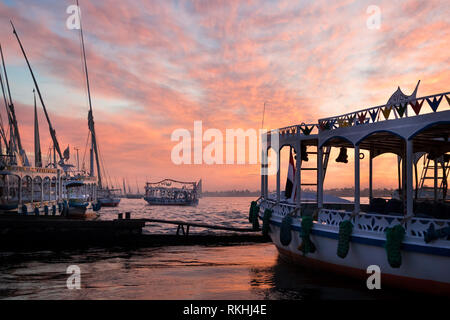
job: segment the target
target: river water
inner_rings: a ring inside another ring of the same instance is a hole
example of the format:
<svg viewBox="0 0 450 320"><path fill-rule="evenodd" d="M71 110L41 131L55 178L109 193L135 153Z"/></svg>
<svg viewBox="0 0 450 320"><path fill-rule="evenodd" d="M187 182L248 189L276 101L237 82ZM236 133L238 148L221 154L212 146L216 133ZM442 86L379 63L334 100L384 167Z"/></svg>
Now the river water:
<svg viewBox="0 0 450 320"><path fill-rule="evenodd" d="M255 244L244 243L240 245L220 246L166 246L129 251L118 248L108 249L93 249L80 251L0 252L0 299L229 299L233 300L248 299L370 299L390 298L395 299L408 297L412 294L401 291L383 289L375 292L367 290L365 281L353 280L298 267L280 260L277 251L271 243ZM151 217L163 219L176 219L218 224L237 227L248 227L248 209L251 198L203 198L197 207L158 207L148 206L143 200L123 199L118 208L101 208L102 219L115 219L118 213L128 211L132 213L132 218ZM73 265L79 266L81 273L80 280L81 290L68 290L66 282L68 277L67 268ZM165 226L155 224L146 228L145 232L160 233L175 233L176 227ZM191 228L192 233L221 232Z"/></svg>

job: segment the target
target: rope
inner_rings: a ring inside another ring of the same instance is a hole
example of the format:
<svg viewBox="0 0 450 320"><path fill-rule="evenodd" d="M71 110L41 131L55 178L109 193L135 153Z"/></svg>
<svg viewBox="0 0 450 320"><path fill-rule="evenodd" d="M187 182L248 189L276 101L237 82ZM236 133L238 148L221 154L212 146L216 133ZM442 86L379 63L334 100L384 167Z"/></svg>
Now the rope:
<svg viewBox="0 0 450 320"><path fill-rule="evenodd" d="M311 241L310 236L311 230L313 226L313 220L312 216L303 216L301 223L301 231L300 235L302 239L302 242L298 248L301 252L302 251L304 256L308 254L309 253L313 253L317 250L313 242Z"/></svg>
<svg viewBox="0 0 450 320"><path fill-rule="evenodd" d="M286 215L282 220L281 226L280 229L280 241L283 246L288 246L291 242L292 238L291 231L292 218L290 215Z"/></svg>
<svg viewBox="0 0 450 320"><path fill-rule="evenodd" d="M344 220L346 221L342 221L339 225L339 237L337 250L337 254L340 258L344 258L347 256L349 249L350 239L353 229L353 225L350 220Z"/></svg>
<svg viewBox="0 0 450 320"><path fill-rule="evenodd" d="M399 224L391 228L386 228L386 242L385 246L387 253L389 265L393 268L398 268L402 265L401 250L401 245L405 235L405 230L403 226Z"/></svg>

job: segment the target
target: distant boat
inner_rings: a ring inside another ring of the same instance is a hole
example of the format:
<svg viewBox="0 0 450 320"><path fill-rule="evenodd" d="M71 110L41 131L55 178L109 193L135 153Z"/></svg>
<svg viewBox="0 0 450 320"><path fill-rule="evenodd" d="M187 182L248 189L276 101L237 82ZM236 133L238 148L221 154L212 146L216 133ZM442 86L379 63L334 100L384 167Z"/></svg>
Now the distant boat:
<svg viewBox="0 0 450 320"><path fill-rule="evenodd" d="M171 205L186 206L197 205L199 201L199 187L201 187L201 181L197 182L181 182L170 179L166 179L155 183L146 183L145 191L146 191L144 199L151 205Z"/></svg>
<svg viewBox="0 0 450 320"><path fill-rule="evenodd" d="M131 190L129 183L128 186L128 193L127 190L125 180L124 178L123 181L123 197L129 199L140 199L144 198L144 195L142 194L140 194L138 186L137 187L137 193L132 193Z"/></svg>
<svg viewBox="0 0 450 320"><path fill-rule="evenodd" d="M100 189L96 192L98 192L98 200L102 207L116 207L119 205L120 201L120 189L116 189L104 188L105 189Z"/></svg>

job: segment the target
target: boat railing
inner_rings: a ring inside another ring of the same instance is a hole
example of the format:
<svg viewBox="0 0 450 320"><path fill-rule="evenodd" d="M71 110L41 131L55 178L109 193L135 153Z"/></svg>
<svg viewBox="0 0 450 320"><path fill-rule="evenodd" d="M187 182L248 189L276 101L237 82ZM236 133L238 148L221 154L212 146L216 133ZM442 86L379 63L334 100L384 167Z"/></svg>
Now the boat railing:
<svg viewBox="0 0 450 320"><path fill-rule="evenodd" d="M361 213L355 216L350 212L346 212L343 210L321 209L318 215L317 222L319 224L333 227L337 230L339 229L339 225L342 221L349 220L354 224L354 231L360 231L379 234L385 232L386 228L390 228L396 225L401 224L405 226L406 236L424 239L426 233L430 227L437 229L448 227L450 227L450 220L415 217L409 219L405 219L404 216L397 216L372 213Z"/></svg>
<svg viewBox="0 0 450 320"><path fill-rule="evenodd" d="M422 115L429 112L425 112L424 109L425 101L431 109L431 112L437 113L440 106L442 111L442 107L441 103L444 97L449 106L450 104L450 92L446 92L437 94L421 97L390 105L380 105L337 116L319 119L318 127L319 131L332 130L346 127L350 127L389 120L411 117Z"/></svg>

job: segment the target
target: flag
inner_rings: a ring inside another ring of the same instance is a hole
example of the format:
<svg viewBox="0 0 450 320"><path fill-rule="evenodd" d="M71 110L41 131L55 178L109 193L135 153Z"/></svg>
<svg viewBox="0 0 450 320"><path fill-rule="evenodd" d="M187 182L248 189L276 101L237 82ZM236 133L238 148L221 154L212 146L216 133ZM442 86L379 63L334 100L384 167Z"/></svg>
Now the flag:
<svg viewBox="0 0 450 320"><path fill-rule="evenodd" d="M295 168L293 155L292 148L290 150L290 154L288 172L286 184L285 189L285 195L286 199L291 199L293 194L293 190L295 190L294 186L295 182Z"/></svg>
<svg viewBox="0 0 450 320"><path fill-rule="evenodd" d="M65 160L69 160L70 156L70 147L68 146L64 151L63 156Z"/></svg>

